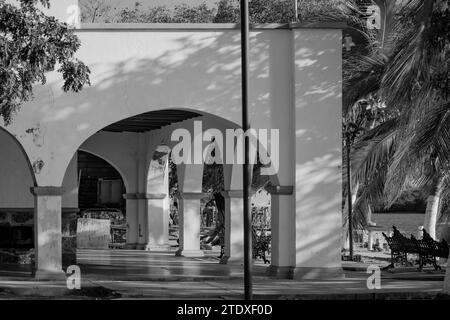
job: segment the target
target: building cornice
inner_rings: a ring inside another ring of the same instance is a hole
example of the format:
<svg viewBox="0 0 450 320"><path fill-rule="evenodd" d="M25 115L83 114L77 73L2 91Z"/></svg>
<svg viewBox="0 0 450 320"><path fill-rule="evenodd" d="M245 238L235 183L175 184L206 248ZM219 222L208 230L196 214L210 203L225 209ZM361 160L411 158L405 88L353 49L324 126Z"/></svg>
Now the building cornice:
<svg viewBox="0 0 450 320"><path fill-rule="evenodd" d="M76 32L103 31L213 31L236 30L240 30L240 24L226 23L82 23L80 29L76 29ZM251 25L251 30L257 31L260 30L275 30L279 29L283 30L302 29L345 29L348 25L344 22L317 22L313 23L309 22L301 22L297 23L289 23L281 24L277 23L269 24L259 24Z"/></svg>

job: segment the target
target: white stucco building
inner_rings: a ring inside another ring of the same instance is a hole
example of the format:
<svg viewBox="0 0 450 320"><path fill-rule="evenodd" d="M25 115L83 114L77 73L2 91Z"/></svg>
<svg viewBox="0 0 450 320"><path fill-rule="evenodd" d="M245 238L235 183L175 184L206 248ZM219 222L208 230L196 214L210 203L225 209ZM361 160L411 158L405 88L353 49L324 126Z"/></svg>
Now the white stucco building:
<svg viewBox="0 0 450 320"><path fill-rule="evenodd" d="M168 240L167 165L160 170L153 163L155 150L160 146L173 146L170 136L175 128L185 128L193 132L193 121L202 121L203 129L216 128L223 131L241 126L241 97L240 30L233 24L197 25L146 24L82 25L75 31L82 44L76 56L91 68L91 85L78 93L63 93L61 75L49 72L47 85L36 85L34 99L24 105L9 126L0 125L0 212L34 211L36 264L36 278L54 279L63 275L61 257L61 221L63 213L76 211L78 207L78 175L76 153L80 150L91 153L105 160L120 172L126 187L127 248L154 250L164 248ZM271 188L272 236L272 258L268 273L279 277L296 278L327 277L341 273L340 249L341 219L341 72L342 26L338 24L310 25L259 25L251 30L250 73L250 117L253 128L280 129L280 166L278 174L271 177L272 184L278 187ZM202 255L199 242L201 189L203 165L178 165L178 177L181 193L180 255L188 256ZM227 228L226 239L226 254L229 263L239 263L243 249L242 212L242 165L224 165ZM68 6L77 4L76 0L52 1L51 14L64 21L68 20Z"/></svg>

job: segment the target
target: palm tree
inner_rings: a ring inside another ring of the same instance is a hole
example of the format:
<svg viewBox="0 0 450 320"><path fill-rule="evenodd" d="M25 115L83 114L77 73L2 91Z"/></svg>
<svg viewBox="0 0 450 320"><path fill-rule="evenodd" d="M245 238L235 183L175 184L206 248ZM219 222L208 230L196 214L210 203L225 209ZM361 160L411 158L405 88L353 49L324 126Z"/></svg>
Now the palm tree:
<svg viewBox="0 0 450 320"><path fill-rule="evenodd" d="M369 29L367 22L367 15L364 11L365 7L360 5L360 1L346 1L346 6L333 18L347 21L349 27L346 31L346 36L350 36L355 39L356 47L352 52L345 52L343 57L344 65L344 135L346 139L346 148L354 149L363 134L391 117L384 110L384 104L379 95L381 81L388 61L387 56L392 50L394 41L401 29L393 23L395 15L393 1L376 1L382 8L383 24L382 32ZM344 213L346 212L350 202L353 209L352 224L356 226L369 226L374 224L371 220L371 204L375 201L374 197L380 195L380 185L370 185L368 178L363 180L358 167L345 165L344 172L349 171L347 167L353 168L353 178L349 185L347 176L343 177L345 182L344 195L351 189L351 196L345 196ZM348 223L348 216L344 214L344 229ZM365 169L375 167L370 165ZM381 182L382 178L377 180Z"/></svg>
<svg viewBox="0 0 450 320"><path fill-rule="evenodd" d="M363 192L359 197L361 203L369 201L373 203L386 203L387 207L391 206L400 196L407 186L426 190L428 194L424 226L434 239L436 234L436 223L439 213L440 205L443 194L448 192L449 172L445 167L448 161L435 154L436 138L440 138L442 129L448 129L448 124L443 124L441 118L425 118L417 125L422 129L414 131L406 143L400 138L401 130L399 126L400 116L389 120L363 135L355 146L352 155L353 173L353 179L365 185ZM435 132L426 129L427 127L432 128Z"/></svg>
<svg viewBox="0 0 450 320"><path fill-rule="evenodd" d="M409 145L416 143L411 137L424 110L423 106L427 104L432 108L436 107L436 97L445 97L436 85L436 77L432 74L436 69L438 74L442 79L442 72L437 66L447 64L445 57L447 48L440 43L442 38L448 37L444 28L436 28L437 22L442 20L442 10L449 10L443 5L444 1L423 1L411 0L395 4L395 1L382 1L377 2L383 9L383 29L375 36L363 28L360 32L369 41L365 50L359 52L347 61L345 84L345 111L353 111L354 107L361 101L368 101L368 97L376 97L388 106L390 110L398 111L399 119L397 125L396 136L399 143ZM411 166L411 154L406 146L397 150L395 154L396 159L389 168L389 177L387 185L387 191L391 191L390 203L399 196L406 179L408 170ZM426 66L436 66L429 71L421 67L426 62ZM436 187L443 186L442 179L436 179ZM439 44L436 49L429 49L430 45ZM442 191L441 187L435 189L438 196ZM423 150L415 150L423 157ZM431 145L420 144L423 148ZM398 167L407 164L404 168Z"/></svg>
<svg viewBox="0 0 450 320"><path fill-rule="evenodd" d="M450 15L449 2L445 0L411 0L386 2L388 1L375 1L385 7L383 30L378 33L381 37L380 50L369 50L369 55L354 58L360 62L349 69L346 80L346 87L345 111L351 110L357 102L370 96L375 96L385 103L388 108L399 111L395 126L390 130L384 132L378 128L361 140L361 145L355 148L360 154L359 166L361 170L352 176L356 179L365 179L365 189L376 184L379 188L383 184L383 193L387 195L389 205L398 198L407 182L413 179L417 184L430 186L430 196L427 201L426 223L431 231L437 217L438 207L448 179L450 152L450 76L449 72L450 34ZM447 269L445 290L450 291L450 266ZM373 140L368 139L371 135Z"/></svg>

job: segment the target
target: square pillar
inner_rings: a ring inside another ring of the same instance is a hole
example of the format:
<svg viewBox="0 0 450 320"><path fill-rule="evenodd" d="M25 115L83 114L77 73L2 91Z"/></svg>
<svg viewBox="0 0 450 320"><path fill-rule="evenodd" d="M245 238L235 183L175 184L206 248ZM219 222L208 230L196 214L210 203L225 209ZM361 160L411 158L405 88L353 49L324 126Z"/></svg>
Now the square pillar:
<svg viewBox="0 0 450 320"><path fill-rule="evenodd" d="M138 204L136 194L124 194L123 196L126 201L126 215L127 231L126 236L127 240L126 243L125 248L131 250L136 248L138 244Z"/></svg>
<svg viewBox="0 0 450 320"><path fill-rule="evenodd" d="M169 240L169 216L168 207L166 203L168 195L164 194L157 194L153 193L151 194L146 194L147 209L147 227L146 250L151 251L167 251L170 249Z"/></svg>
<svg viewBox="0 0 450 320"><path fill-rule="evenodd" d="M60 187L32 187L31 192L35 197L34 214L35 236L35 278L39 280L65 280L66 276L62 269L62 199L63 189Z"/></svg>
<svg viewBox="0 0 450 320"><path fill-rule="evenodd" d="M295 267L295 199L293 193L294 186L273 186L266 189L271 195L271 234L272 238L271 245L271 264L266 273L271 277L287 279L293 277L293 271Z"/></svg>
<svg viewBox="0 0 450 320"><path fill-rule="evenodd" d="M200 208L200 200L206 196L202 193L182 193L179 203L179 249L176 253L177 256L194 257L199 257L204 256L203 252L200 248L200 227L201 223Z"/></svg>
<svg viewBox="0 0 450 320"><path fill-rule="evenodd" d="M225 239L224 241L225 249L224 255L219 263L224 264L228 263L243 264L244 250L244 240L243 217L243 190L228 190L228 191L221 192L225 199Z"/></svg>

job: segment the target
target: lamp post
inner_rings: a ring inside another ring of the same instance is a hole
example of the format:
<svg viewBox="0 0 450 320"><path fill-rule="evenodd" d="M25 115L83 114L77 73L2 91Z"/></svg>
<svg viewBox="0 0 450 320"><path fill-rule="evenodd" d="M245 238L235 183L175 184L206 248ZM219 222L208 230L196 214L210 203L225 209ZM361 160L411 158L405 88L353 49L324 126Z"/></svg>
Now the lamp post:
<svg viewBox="0 0 450 320"><path fill-rule="evenodd" d="M244 151L245 157L243 175L243 195L244 215L243 219L244 231L244 294L246 300L252 300L252 229L250 203L249 199L251 186L251 169L249 161L249 143L248 138L245 134L244 139ZM249 40L249 7L248 0L240 0L241 22L241 57L242 79L242 129L246 133L250 126L248 114L248 62Z"/></svg>

